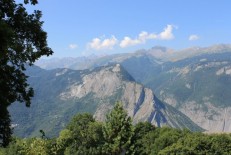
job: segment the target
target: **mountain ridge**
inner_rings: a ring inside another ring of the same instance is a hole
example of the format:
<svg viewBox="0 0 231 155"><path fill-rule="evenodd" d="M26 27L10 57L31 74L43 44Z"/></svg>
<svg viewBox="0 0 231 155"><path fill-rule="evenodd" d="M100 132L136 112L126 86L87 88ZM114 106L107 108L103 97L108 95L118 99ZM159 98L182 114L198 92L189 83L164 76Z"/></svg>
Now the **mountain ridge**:
<svg viewBox="0 0 231 155"><path fill-rule="evenodd" d="M87 57L86 56L82 57L53 58L49 59L41 59L34 63L44 69L64 68L68 68L78 70L93 68L99 66L105 65L111 62L118 63L120 63L125 60L132 57L137 56L147 55L151 57L156 61L162 63L168 61L173 61L173 62L199 55L203 54L222 53L225 51L231 52L231 45L229 44L216 44L218 45L214 45L207 47L192 47L179 50L176 50L162 46L155 46L150 49L141 49L133 52L127 53L114 54L101 56Z"/></svg>
<svg viewBox="0 0 231 155"><path fill-rule="evenodd" d="M156 96L163 101L173 106L188 116L198 125L204 128L210 132L231 132L229 109L231 106L230 100L230 95L231 80L230 76L231 70L231 44L220 44L207 47L194 47L181 50L177 52L174 50L163 47L157 47L147 50L140 50L133 53L106 56L93 61L90 65L85 65L91 68L98 66L104 66L110 64L120 63L129 73L135 80L154 91ZM225 111L227 111L226 117L222 115ZM73 65L71 69L76 69ZM155 51L157 55L155 58Z"/></svg>
<svg viewBox="0 0 231 155"><path fill-rule="evenodd" d="M33 72L32 76L28 79L35 91L35 95L31 107L27 109L19 104L14 104L10 109L12 116L13 123L16 124L15 129L15 134L25 137L34 135L38 135L38 130L42 129L46 132L48 136L55 136L61 130L74 114L82 112L89 112L95 115L93 116L99 120L105 120L105 114L109 112L113 107L116 101L122 101L124 108L133 119L134 123L141 121L149 121L159 127L167 125L178 128L187 128L194 131L201 131L202 129L196 125L186 116L172 107L163 103L157 99L152 90L134 81L134 80L121 65L117 64L97 68L92 70L74 71L76 70L62 69L49 70L42 72Z"/></svg>

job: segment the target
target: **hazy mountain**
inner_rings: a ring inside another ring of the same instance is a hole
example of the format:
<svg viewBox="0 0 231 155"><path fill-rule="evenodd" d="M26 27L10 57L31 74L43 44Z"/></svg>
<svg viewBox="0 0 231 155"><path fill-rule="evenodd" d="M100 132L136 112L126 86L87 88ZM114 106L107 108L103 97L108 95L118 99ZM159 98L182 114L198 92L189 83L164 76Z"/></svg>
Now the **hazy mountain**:
<svg viewBox="0 0 231 155"><path fill-rule="evenodd" d="M200 126L210 132L231 132L231 88L231 47L228 45L218 45L206 48L192 48L170 55L168 62L166 59L160 63L152 63L157 59L151 59L153 58L147 55L150 53L146 53L141 57L132 57L123 62L122 63L126 69L134 78L134 79L139 81L147 87L151 88L161 100L173 106L182 112ZM145 61L144 57L149 57Z"/></svg>
<svg viewBox="0 0 231 155"><path fill-rule="evenodd" d="M134 123L141 121L148 121L157 126L161 126L166 125L178 128L187 128L194 131L201 131L201 128L195 124L186 116L168 104L162 102L154 95L153 91L134 81L133 78L120 64L96 68L92 70L87 70L79 71L67 69L44 70L40 68L36 67L29 69L27 73L30 75L29 81L36 92L32 104L30 108L26 108L22 105L14 103L10 110L15 128L15 132L17 135L24 136L38 135L40 129L43 129L47 135L52 136L56 135L68 122L73 115L80 112L91 112L99 120L104 120L106 114L113 108L115 101L123 101L124 107L132 118Z"/></svg>
<svg viewBox="0 0 231 155"><path fill-rule="evenodd" d="M133 53L112 55L94 59L90 64L86 63L87 68L93 68L96 66L101 66L112 63L120 63L129 73L135 80L152 89L160 99L170 104L191 118L197 124L211 132L231 132L231 105L230 101L231 99L230 95L231 79L230 73L231 59L231 45L220 44L208 47L193 47L177 51L163 47L154 47L148 50L140 50ZM75 66L68 66L74 70L78 64L77 62Z"/></svg>
<svg viewBox="0 0 231 155"><path fill-rule="evenodd" d="M231 95L230 97L231 91L231 53L229 52L223 53L205 54L189 58L174 62L168 63L162 65L163 70L156 74L156 76L143 82L147 86L148 86L154 90L159 98L164 101L175 107L191 118L195 123L211 132L231 132Z"/></svg>
<svg viewBox="0 0 231 155"><path fill-rule="evenodd" d="M132 57L122 63L126 69L134 78L134 79L139 81L147 87L151 88L161 100L173 106L185 114L197 124L210 132L231 132L231 91L230 86L231 88L231 49L229 45L218 45L206 48L194 48L183 51L179 51L179 55L174 57L179 59L170 59L161 63L151 63L150 59L153 60L150 56L145 62L142 62L143 58L138 58L141 63L134 63L137 62L137 57ZM171 58L173 58L172 54Z"/></svg>
<svg viewBox="0 0 231 155"><path fill-rule="evenodd" d="M60 58L42 59L38 60L35 64L40 67L44 69L66 68L68 68L78 70L88 69L113 63L120 63L125 61L133 57L141 57L146 55L147 56L159 63L168 62L173 62L203 54L205 54L222 53L228 50L229 52L231 49L231 45L227 44L218 44L220 45L216 45L208 47L193 47L185 49L179 50L175 50L160 46L156 46L152 48L147 50L143 49L138 50L134 52L108 55L100 56L95 55L91 55L87 57L80 57L74 58L68 57Z"/></svg>
<svg viewBox="0 0 231 155"><path fill-rule="evenodd" d="M48 69L51 70L49 69L64 68L71 68L71 66L75 65L73 64L77 64L78 68L75 69L85 69L85 66L80 64L85 64L90 63L94 60L90 57L80 57L74 58L70 57L66 57L64 58L57 58L45 59L41 59L35 63L38 66L44 69Z"/></svg>

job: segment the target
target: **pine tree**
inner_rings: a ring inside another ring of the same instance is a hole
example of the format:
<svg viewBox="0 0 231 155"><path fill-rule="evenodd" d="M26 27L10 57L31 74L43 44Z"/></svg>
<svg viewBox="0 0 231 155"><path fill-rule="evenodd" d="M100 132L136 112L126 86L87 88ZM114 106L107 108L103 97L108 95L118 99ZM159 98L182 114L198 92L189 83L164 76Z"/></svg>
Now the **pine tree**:
<svg viewBox="0 0 231 155"><path fill-rule="evenodd" d="M128 149L130 144L131 144L131 138L133 134L133 129L132 122L130 117L128 117L126 112L123 108L122 103L118 102L117 102L114 108L107 116L107 118L103 129L103 133L105 141L104 148L104 153L109 154L125 154Z"/></svg>

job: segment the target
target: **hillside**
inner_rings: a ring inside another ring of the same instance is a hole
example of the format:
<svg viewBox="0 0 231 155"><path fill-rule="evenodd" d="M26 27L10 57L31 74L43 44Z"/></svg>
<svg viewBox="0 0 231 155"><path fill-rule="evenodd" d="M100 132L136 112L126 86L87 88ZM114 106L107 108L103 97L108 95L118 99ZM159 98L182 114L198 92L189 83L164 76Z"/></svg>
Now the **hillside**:
<svg viewBox="0 0 231 155"><path fill-rule="evenodd" d="M161 100L173 106L185 114L197 124L209 132L231 132L231 119L230 121L231 113L231 89L230 91L231 83L231 78L230 74L231 64L231 50L230 46L221 45L217 46L213 46L208 48L200 48L190 49L184 51L180 51L177 54L169 56L169 60L154 64L147 61L144 63L133 63L133 67L126 64L129 62L136 62L138 57L132 57L129 61L125 61L122 63L131 75L147 87L151 88ZM145 53L146 56L149 53Z"/></svg>
<svg viewBox="0 0 231 155"><path fill-rule="evenodd" d="M231 122L230 118L231 102L230 92L231 80L230 72L231 66L231 53L224 53L216 54L206 54L164 65L165 70L159 73L159 75L154 78L147 81L145 85L150 86L158 94L157 96L164 101L175 107L191 118L195 122L200 126L206 129L211 132L231 132ZM164 77L166 80L157 84L153 81L159 81L163 79Z"/></svg>
<svg viewBox="0 0 231 155"><path fill-rule="evenodd" d="M178 51L162 47L155 47L148 50L140 50L133 53L112 55L93 59L95 60L87 67L94 68L94 66L98 66L113 63L120 63L129 73L135 80L154 91L156 96L167 103L171 105L185 114L197 124L210 132L231 132L231 122L230 117L231 109L230 96L231 78L230 74L231 58L231 45L221 45L216 45L208 47L194 47L185 49ZM75 69L74 66L78 66L78 62L77 64L69 68Z"/></svg>
<svg viewBox="0 0 231 155"><path fill-rule="evenodd" d="M186 116L169 105L163 103L156 97L151 89L146 88L140 84L136 83L134 80L120 64L97 68L93 70L88 70L78 71L67 69L44 70L36 67L28 70L28 74L30 75L29 81L35 90L35 96L30 108L26 108L19 104L15 104L9 109L12 115L12 119L15 127L15 134L25 137L39 134L38 130L42 129L50 136L56 135L76 113L87 112L94 114L95 119L103 121L105 119L105 115L112 109L116 101L122 101L124 107L132 118L134 123L142 121L148 121L157 126L165 126L165 125L178 128L187 128L193 131L200 131L201 129L196 125Z"/></svg>

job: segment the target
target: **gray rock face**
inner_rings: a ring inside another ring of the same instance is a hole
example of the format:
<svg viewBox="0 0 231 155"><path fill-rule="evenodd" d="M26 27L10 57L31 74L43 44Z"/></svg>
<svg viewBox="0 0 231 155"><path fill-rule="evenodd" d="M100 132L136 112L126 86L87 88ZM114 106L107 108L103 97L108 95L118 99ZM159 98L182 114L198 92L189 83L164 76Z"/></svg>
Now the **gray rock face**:
<svg viewBox="0 0 231 155"><path fill-rule="evenodd" d="M170 83L170 82L160 91L159 95L162 100L167 103L175 107L187 116L194 122L198 125L206 130L206 132L213 133L231 132L231 104L230 99L231 69L230 60L226 59L231 55L225 56L221 55L214 56L213 60L207 60L205 57L197 62L192 63L189 65L185 65L180 68L175 68L169 71L169 73L175 73L177 78ZM176 89L178 91L168 91ZM187 96L185 99L179 98ZM188 94L183 95L186 91ZM220 56L220 60L218 59ZM218 60L214 59L217 58Z"/></svg>
<svg viewBox="0 0 231 155"><path fill-rule="evenodd" d="M40 66L46 68L51 68L55 66L77 69L95 68L96 66L100 66L112 63L121 63L132 76L136 80L155 91L155 95L163 101L174 107L186 115L198 125L210 132L231 132L230 121L231 95L231 45L220 44L208 47L194 47L176 51L174 50L163 47L157 47L147 50L140 50L132 53L111 55L100 57L94 57L94 59L84 58L74 60L74 59L53 60L40 62ZM147 106L148 114L141 114L147 117L151 114L150 109L155 109L153 105L148 106L139 100L144 98L139 96L139 93L145 96L148 94L146 89L136 88L139 85L133 86L131 84L120 88L123 90L124 97L120 96L119 100L123 100L130 116L134 117L134 121L137 119L143 119L138 117L143 105ZM85 92L81 91L79 95L83 97L91 92L98 93L98 97L106 95L113 94L114 87L111 87L103 92L96 90ZM102 101L107 104L99 105L96 115L99 116L101 111L112 108L108 101ZM76 84L74 87L78 85L79 89L90 90L90 89L83 85ZM72 93L66 94L68 96L74 95L78 89L74 88ZM132 94L132 90L137 90L138 94ZM105 79L104 83L108 85L111 81L105 82L109 79ZM132 110L135 106L134 102L137 104L135 112ZM125 96L137 96L133 98L129 98ZM106 89L106 86L101 86L101 89ZM111 75L104 75L112 78ZM118 86L114 78L115 85ZM97 84L102 81L98 80ZM85 77L85 79L93 77ZM166 112L163 116L167 116ZM152 115L156 117L156 113Z"/></svg>
<svg viewBox="0 0 231 155"><path fill-rule="evenodd" d="M136 82L126 70L118 64L104 67L96 68L93 70L83 70L79 71L66 69L46 70L35 68L28 71L28 75L30 75L29 81L35 92L35 96L29 109L19 104L13 104L10 108L13 124L17 125L14 129L15 134L22 137L35 136L39 136L39 130L43 129L49 137L58 135L59 131L63 129L73 116L79 113L87 112L93 114L96 119L103 121L106 115L113 108L116 101L121 101L128 114L133 120L134 124L140 121L148 121L155 125L160 127L165 125L177 128L187 128L193 131L201 131L200 127L194 123L185 115L166 103L162 103L154 94L152 90Z"/></svg>
<svg viewBox="0 0 231 155"><path fill-rule="evenodd" d="M156 98L152 90L144 87L143 85L137 83L129 78L130 75L118 64L108 67L104 67L100 70L94 71L90 74L82 75L82 83L75 83L68 87L65 91L60 94L60 100L66 100L79 99L86 96L90 93L94 94L94 98L100 101L100 103L95 112L94 115L95 118L102 121L105 119L106 115L113 107L112 103L108 102L108 98L115 94L119 94L118 100L122 102L124 107L127 111L129 116L132 118L134 123L137 123L141 121L147 121L159 127L167 125L168 126L179 128L187 128L193 130L199 130L201 129L197 126L189 119L186 116L169 105L163 103Z"/></svg>
<svg viewBox="0 0 231 155"><path fill-rule="evenodd" d="M230 107L226 108L220 108L216 107L210 103L209 102L205 103L206 108L209 110L205 111L202 106L200 106L194 102L191 102L186 104L188 106L183 106L180 108L180 112L181 111L189 117L197 124L202 127L207 131L205 132L213 133L230 132L231 130L231 109Z"/></svg>

